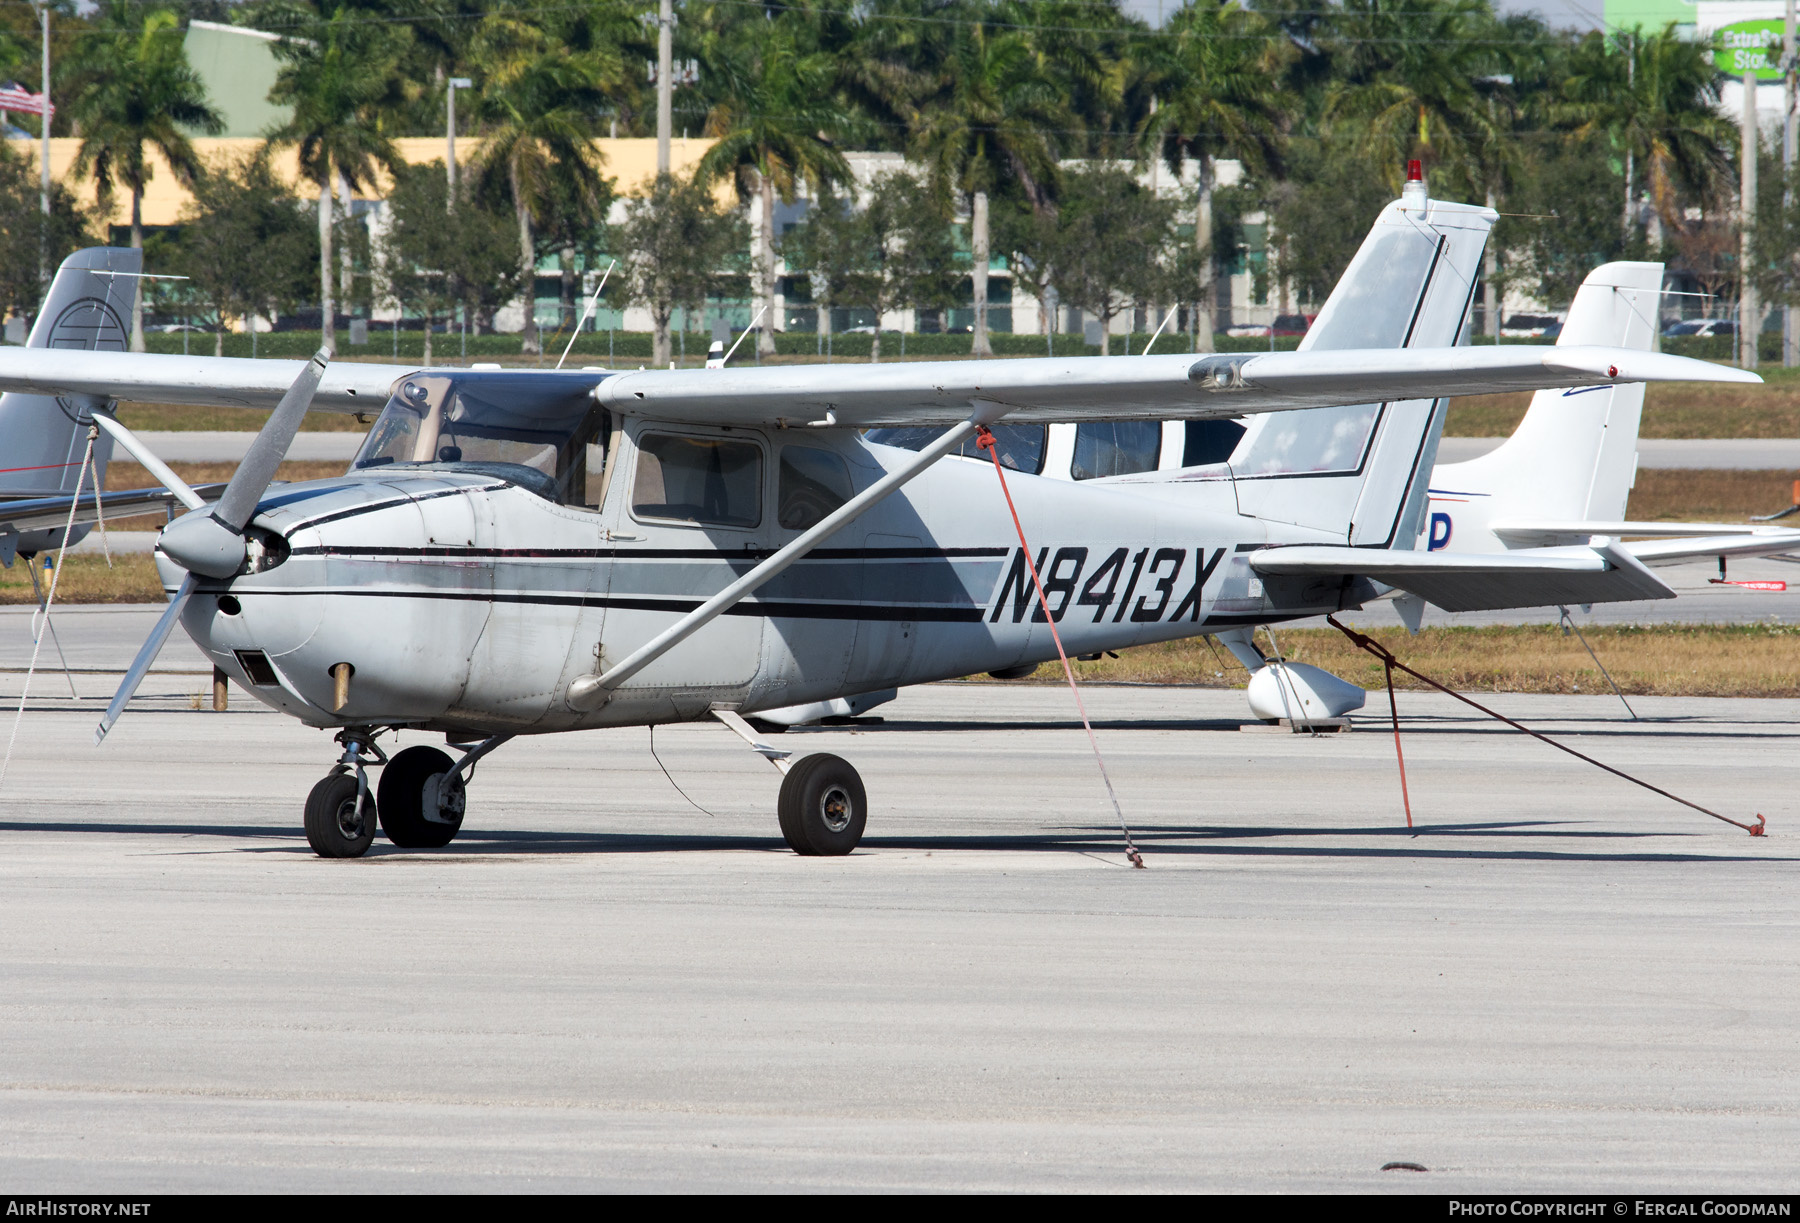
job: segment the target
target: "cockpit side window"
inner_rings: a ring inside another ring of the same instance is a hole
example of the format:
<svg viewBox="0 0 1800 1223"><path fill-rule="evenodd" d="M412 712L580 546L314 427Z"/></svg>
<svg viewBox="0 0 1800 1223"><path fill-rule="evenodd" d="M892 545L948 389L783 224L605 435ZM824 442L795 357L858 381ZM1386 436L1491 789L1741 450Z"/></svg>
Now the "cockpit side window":
<svg viewBox="0 0 1800 1223"><path fill-rule="evenodd" d="M762 450L755 442L647 432L638 437L638 460L632 496L632 511L637 517L752 529L760 524L762 513Z"/></svg>
<svg viewBox="0 0 1800 1223"><path fill-rule="evenodd" d="M603 472L609 425L606 414L591 400L589 384L530 375L485 373L461 375L420 374L402 380L353 464L353 470L396 467L460 471L503 478L560 503L598 507L595 485Z"/></svg>
<svg viewBox="0 0 1800 1223"><path fill-rule="evenodd" d="M779 527L789 530L807 530L843 505L854 495L849 471L843 459L833 452L813 447L791 445L782 447L778 474L777 497Z"/></svg>

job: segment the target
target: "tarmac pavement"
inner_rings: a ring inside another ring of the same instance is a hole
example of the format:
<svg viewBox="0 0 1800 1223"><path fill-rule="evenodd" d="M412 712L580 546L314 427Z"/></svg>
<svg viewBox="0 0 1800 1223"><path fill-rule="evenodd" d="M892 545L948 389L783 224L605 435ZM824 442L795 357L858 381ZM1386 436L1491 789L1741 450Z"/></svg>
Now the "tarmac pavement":
<svg viewBox="0 0 1800 1223"><path fill-rule="evenodd" d="M776 773L719 726L659 729L660 771L642 728L509 743L476 771L466 832L448 848L329 863L310 855L299 830L300 802L334 755L328 738L234 696L229 714L188 710L205 679L164 676L96 751L90 737L112 677L77 674L80 698L33 696L0 795L0 1182L16 1194L207 1190L964 1189L1518 1192L1795 1192L1800 1131L1800 888L1796 882L1796 701L1639 698L1644 723L1623 722L1611 697L1492 698L1598 756L1734 816L1766 813L1771 835L1754 839L1427 696L1401 696L1416 837L1401 815L1391 738L1379 720L1333 737L1239 732L1242 694L1179 688L1090 688L1095 726L1148 869L1130 870L1068 693L1053 687L945 684L905 690L878 724L788 733L782 747L839 752L864 772L873 808L866 842L849 859L799 859L775 833Z"/></svg>

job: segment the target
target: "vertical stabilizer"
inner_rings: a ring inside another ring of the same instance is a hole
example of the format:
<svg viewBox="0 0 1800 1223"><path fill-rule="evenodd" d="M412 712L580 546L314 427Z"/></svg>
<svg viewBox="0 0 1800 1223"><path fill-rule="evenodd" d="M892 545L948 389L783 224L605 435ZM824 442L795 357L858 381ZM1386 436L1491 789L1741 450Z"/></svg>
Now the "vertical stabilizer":
<svg viewBox="0 0 1800 1223"><path fill-rule="evenodd" d="M1413 548L1423 522L1427 477L1433 467L1444 411L1443 400L1417 400L1265 414L1255 418L1229 461L1241 514L1317 529L1354 546ZM1465 341L1467 321L1486 240L1497 215L1491 209L1426 200L1421 188L1385 208L1300 345L1303 350L1449 347Z"/></svg>
<svg viewBox="0 0 1800 1223"><path fill-rule="evenodd" d="M1623 520L1636 468L1636 448L1645 387L1637 383L1538 391L1515 433L1495 450L1473 461L1440 466L1432 476L1429 547L1464 551L1501 551L1506 545L1487 529L1489 522L1524 519L1565 522ZM1664 266L1660 263L1616 262L1597 267L1579 288L1558 341L1558 345L1607 345L1650 351L1655 343Z"/></svg>
<svg viewBox="0 0 1800 1223"><path fill-rule="evenodd" d="M27 340L27 347L85 351L126 351L129 336L128 315L143 254L137 249L99 247L77 251L63 260ZM90 409L101 404L84 399L8 392L0 396L0 497L39 497L74 491L85 448ZM95 451L102 473L111 449L110 437L102 432Z"/></svg>

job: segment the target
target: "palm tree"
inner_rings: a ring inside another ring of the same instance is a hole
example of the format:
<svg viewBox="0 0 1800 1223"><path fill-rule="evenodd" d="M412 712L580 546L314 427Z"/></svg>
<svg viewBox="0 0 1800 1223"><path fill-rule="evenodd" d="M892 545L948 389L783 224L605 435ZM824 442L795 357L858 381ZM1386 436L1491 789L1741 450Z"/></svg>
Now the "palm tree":
<svg viewBox="0 0 1800 1223"><path fill-rule="evenodd" d="M130 227L132 248L143 246L142 198L154 171L147 152L153 148L180 182L191 185L204 169L182 125L208 132L222 131L222 120L207 102L203 86L186 59L179 21L174 11L152 8L136 0L105 0L91 37L85 38L68 70L71 115L83 135L75 165L76 175L94 174L99 207L109 213L116 186L122 182L131 195ZM141 282L132 299L131 350L144 351Z"/></svg>
<svg viewBox="0 0 1800 1223"><path fill-rule="evenodd" d="M1492 17L1485 0L1349 0L1335 34L1334 59L1339 78L1328 88L1323 115L1328 125L1342 125L1397 193L1406 162L1416 158L1441 169L1453 186L1472 194L1482 191L1476 153L1497 118L1479 84L1498 69Z"/></svg>
<svg viewBox="0 0 1800 1223"><path fill-rule="evenodd" d="M697 178L703 185L730 178L742 203L757 201L755 304L765 318L757 339L759 354L773 354L775 266L774 201L793 202L799 182L807 183L815 200L850 176L848 165L829 136L842 117L832 104L832 89L838 69L832 55L816 47L807 15L796 9L771 19L759 16L709 29L701 43L711 92L716 99L706 115L705 132L717 141L699 164Z"/></svg>
<svg viewBox="0 0 1800 1223"><path fill-rule="evenodd" d="M1278 169L1289 113L1289 98L1280 78L1293 51L1261 15L1244 10L1233 0L1195 0L1170 19L1164 39L1152 40L1144 51L1144 87L1156 103L1139 127L1145 150L1161 155L1178 175L1185 159L1194 161L1198 180L1193 232L1199 281L1195 288L1193 329L1200 352L1214 348L1215 257L1212 251L1214 168L1219 159L1237 159L1252 175Z"/></svg>
<svg viewBox="0 0 1800 1223"><path fill-rule="evenodd" d="M470 46L478 82L476 112L483 125L483 140L474 168L493 187L503 181L517 221L521 283L525 309L521 351L534 354L543 351L535 315L537 257L535 224L559 213L576 213L553 218L565 230L573 220L601 224L611 188L601 173L602 157L593 143L595 117L607 99L607 91L624 80L624 62L614 46L605 40L573 47L555 31L504 9L486 17Z"/></svg>
<svg viewBox="0 0 1800 1223"><path fill-rule="evenodd" d="M411 37L407 26L368 21L348 0L339 0L334 6L302 24L303 35L284 39L274 47L283 64L268 99L293 107L292 118L269 135L271 144L297 146L301 172L318 187L322 345L336 354L335 305L332 285L333 239L333 187L342 179L346 202L353 187L371 180L377 165L393 171L402 161L386 125L387 116L402 102L406 90L398 67Z"/></svg>
<svg viewBox="0 0 1800 1223"><path fill-rule="evenodd" d="M1653 247L1660 247L1663 227L1682 229L1684 194L1710 195L1729 179L1729 149L1738 137L1735 125L1718 111L1718 77L1708 45L1678 37L1673 23L1655 35L1635 29L1608 38L1596 32L1584 37L1572 56L1561 86L1558 114L1573 125L1572 137L1583 140L1597 134L1607 136L1626 156L1624 223L1630 240L1640 173L1649 197Z"/></svg>
<svg viewBox="0 0 1800 1223"><path fill-rule="evenodd" d="M1049 205L1056 168L1056 151L1052 136L1070 126L1062 94L1050 70L1050 62L1006 11L992 10L955 27L928 93L914 106L910 140L914 157L923 163L940 193L969 201L974 317L973 353L988 356L992 351L987 332L987 287L990 256L989 207L991 194L1009 179L1035 208Z"/></svg>

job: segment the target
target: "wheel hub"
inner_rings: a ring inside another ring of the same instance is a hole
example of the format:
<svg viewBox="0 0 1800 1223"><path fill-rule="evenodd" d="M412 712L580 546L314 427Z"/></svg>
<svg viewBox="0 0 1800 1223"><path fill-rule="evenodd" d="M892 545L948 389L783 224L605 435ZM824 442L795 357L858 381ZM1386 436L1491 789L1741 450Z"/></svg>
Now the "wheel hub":
<svg viewBox="0 0 1800 1223"><path fill-rule="evenodd" d="M848 827L852 816L852 800L846 790L841 787L832 786L821 797L821 815L826 826L832 833L840 833Z"/></svg>
<svg viewBox="0 0 1800 1223"><path fill-rule="evenodd" d="M348 840L356 840L363 835L367 818L358 795L352 795L339 804L337 815L337 823L340 833Z"/></svg>

